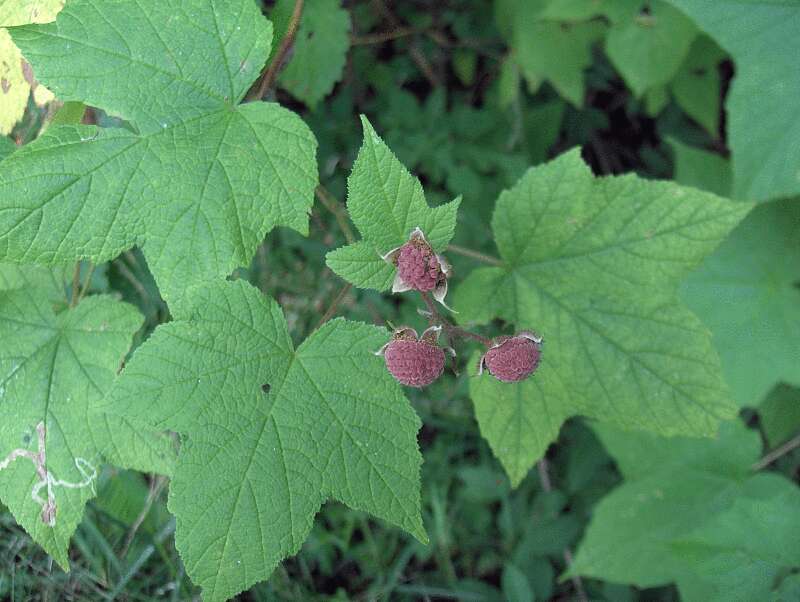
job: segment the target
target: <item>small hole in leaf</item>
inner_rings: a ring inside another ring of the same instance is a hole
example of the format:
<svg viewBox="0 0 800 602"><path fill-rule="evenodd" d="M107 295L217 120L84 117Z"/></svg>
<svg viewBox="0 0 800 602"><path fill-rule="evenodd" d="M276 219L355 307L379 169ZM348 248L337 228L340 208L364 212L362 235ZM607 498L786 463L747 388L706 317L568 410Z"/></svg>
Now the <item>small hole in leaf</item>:
<svg viewBox="0 0 800 602"><path fill-rule="evenodd" d="M267 394L270 392L271 386L270 384L266 383L265 383L261 385L261 389L263 393Z"/></svg>

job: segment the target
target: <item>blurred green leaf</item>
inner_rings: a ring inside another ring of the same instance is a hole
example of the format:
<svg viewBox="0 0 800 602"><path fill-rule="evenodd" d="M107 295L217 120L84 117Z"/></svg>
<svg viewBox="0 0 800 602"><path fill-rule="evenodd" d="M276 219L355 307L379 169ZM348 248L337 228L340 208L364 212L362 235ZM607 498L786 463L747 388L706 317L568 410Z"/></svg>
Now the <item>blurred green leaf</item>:
<svg viewBox="0 0 800 602"><path fill-rule="evenodd" d="M605 42L606 52L636 96L640 97L649 89L667 84L676 74L687 55L697 32L696 28L690 19L664 1L623 0L613 10L624 11L624 16L612 14L612 25Z"/></svg>
<svg viewBox="0 0 800 602"><path fill-rule="evenodd" d="M767 395L758 408L761 426L769 447L776 447L793 436L800 434L800 388L794 387L784 384L779 384Z"/></svg>
<svg viewBox="0 0 800 602"><path fill-rule="evenodd" d="M527 578L523 572L512 563L507 563L504 567L501 580L503 592L509 602L534 602L535 598L534 593Z"/></svg>
<svg viewBox="0 0 800 602"><path fill-rule="evenodd" d="M336 83L341 79L350 42L350 17L348 12L342 8L340 0L313 0L305 2L299 28L296 33L289 62L281 72L278 80L279 84L313 109L319 101L330 93ZM279 0L270 16L276 21L276 28L287 21L294 8L295 0Z"/></svg>
<svg viewBox="0 0 800 602"><path fill-rule="evenodd" d="M674 152L675 158L674 180L678 183L715 193L721 196L729 196L731 188L731 179L730 162L718 154L686 145L674 139L666 140Z"/></svg>
<svg viewBox="0 0 800 602"><path fill-rule="evenodd" d="M800 131L800 120L796 119L796 100L800 95L800 75L797 58L800 54L800 5L796 2L779 2L768 0L738 0L734 2L719 2L715 0L668 0L688 15L730 53L735 63L736 72L726 103L734 179L733 194L736 198L758 201L800 194L800 182L796 167L800 162L800 146L797 142Z"/></svg>
<svg viewBox="0 0 800 602"><path fill-rule="evenodd" d="M792 482L773 474L750 474L751 464L758 458L759 442L756 434L737 421L724 424L718 440L664 439L649 434L626 432L604 425L596 425L596 430L612 455L618 460L626 482L599 503L569 573L650 588L675 581L688 600L766 600L774 578L782 568L800 565L800 551L795 544L800 538L800 515L796 512L800 499L800 490Z"/></svg>
<svg viewBox="0 0 800 602"><path fill-rule="evenodd" d="M671 90L676 101L685 112L702 126L714 138L718 137L722 98L719 64L725 59L726 54L712 39L705 35L700 35L695 39L687 56L670 85Z"/></svg>
<svg viewBox="0 0 800 602"><path fill-rule="evenodd" d="M731 388L734 398L740 406L757 407L766 394L780 381L800 386L800 231L800 203L790 200L775 202L756 207L700 266L687 277L681 288L681 297L711 331L715 346L719 352L725 377Z"/></svg>

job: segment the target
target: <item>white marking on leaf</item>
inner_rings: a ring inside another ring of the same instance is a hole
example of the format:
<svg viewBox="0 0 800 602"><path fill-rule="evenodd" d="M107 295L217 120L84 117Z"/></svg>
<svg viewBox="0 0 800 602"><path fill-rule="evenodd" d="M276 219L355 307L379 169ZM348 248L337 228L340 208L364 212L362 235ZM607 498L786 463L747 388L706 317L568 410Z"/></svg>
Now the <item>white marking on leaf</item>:
<svg viewBox="0 0 800 602"><path fill-rule="evenodd" d="M38 439L38 451L36 452L20 448L12 450L0 464L0 471L6 469L15 461L21 457L30 460L33 464L39 479L33 486L31 492L31 498L41 506L41 521L51 527L55 527L57 505L54 491L58 486L67 489L81 489L89 486L95 494L94 483L97 477L97 470L87 459L79 457L74 458L75 466L83 478L78 483L59 479L46 467L46 428L44 422L39 422L36 427ZM46 499L41 497L40 492L45 487L47 491Z"/></svg>

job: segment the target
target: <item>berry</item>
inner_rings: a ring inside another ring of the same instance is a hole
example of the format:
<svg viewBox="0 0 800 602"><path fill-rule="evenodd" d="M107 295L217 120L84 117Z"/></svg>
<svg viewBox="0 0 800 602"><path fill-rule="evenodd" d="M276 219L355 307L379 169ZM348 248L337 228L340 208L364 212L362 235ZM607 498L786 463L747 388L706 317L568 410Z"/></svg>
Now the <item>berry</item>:
<svg viewBox="0 0 800 602"><path fill-rule="evenodd" d="M490 348L481 359L479 371L480 374L485 366L494 377L503 382L518 382L530 376L538 367L541 355L541 338L529 332L523 332L513 337L498 337Z"/></svg>
<svg viewBox="0 0 800 602"><path fill-rule="evenodd" d="M397 265L400 278L413 289L425 292L434 290L438 282L443 275L439 262L432 249L423 241L416 239L407 243L400 248L400 252L397 258Z"/></svg>
<svg viewBox="0 0 800 602"><path fill-rule="evenodd" d="M378 353L383 355L387 368L397 381L404 385L419 388L427 386L440 377L444 370L445 358L444 349L437 345L438 327L424 331L422 337L418 338L416 331L410 328L401 328L394 333L393 339L382 348Z"/></svg>
<svg viewBox="0 0 800 602"><path fill-rule="evenodd" d="M451 268L448 262L440 255L436 253L426 239L423 232L419 228L415 228L411 233L407 242L401 246L396 248L380 256L387 262L397 267L397 272L392 287L392 292L399 293L415 290L425 293L431 292L434 299L446 307L444 300L448 289L447 281L451 274Z"/></svg>

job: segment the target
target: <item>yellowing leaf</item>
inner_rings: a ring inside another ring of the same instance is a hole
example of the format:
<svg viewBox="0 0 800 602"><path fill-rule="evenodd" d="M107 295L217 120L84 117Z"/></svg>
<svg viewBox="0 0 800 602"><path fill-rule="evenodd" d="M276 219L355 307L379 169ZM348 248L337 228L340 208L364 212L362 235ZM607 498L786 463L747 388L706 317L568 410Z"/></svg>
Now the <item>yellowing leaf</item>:
<svg viewBox="0 0 800 602"><path fill-rule="evenodd" d="M23 116L30 92L30 85L25 79L22 68L22 57L20 52L5 29L0 29L0 135L6 135L10 133L14 126Z"/></svg>
<svg viewBox="0 0 800 602"><path fill-rule="evenodd" d="M14 126L23 116L31 90L30 71L26 72L21 54L5 29L0 29L0 135L5 135L11 132ZM63 0L0 0L0 26L11 26L29 23L45 23L54 19L63 6ZM34 89L34 101L41 106L54 99L52 93L42 86L36 85Z"/></svg>

